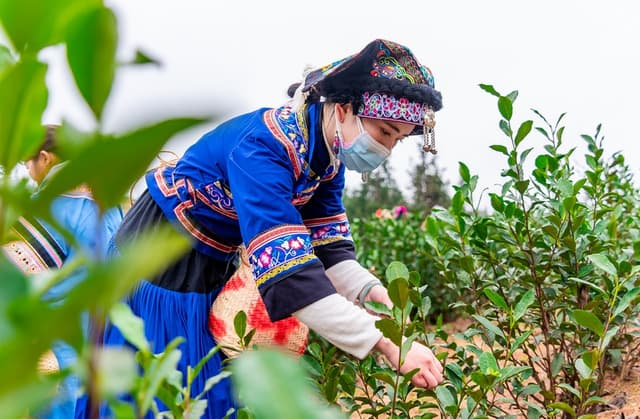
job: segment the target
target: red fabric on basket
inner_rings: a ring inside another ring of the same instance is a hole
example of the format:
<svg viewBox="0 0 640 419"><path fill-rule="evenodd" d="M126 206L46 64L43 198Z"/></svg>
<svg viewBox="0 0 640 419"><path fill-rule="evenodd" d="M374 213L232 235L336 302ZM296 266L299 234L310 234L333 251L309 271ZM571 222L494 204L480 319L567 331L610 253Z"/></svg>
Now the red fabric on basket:
<svg viewBox="0 0 640 419"><path fill-rule="evenodd" d="M247 331L257 329L249 346L257 345L259 347L275 347L297 356L301 356L305 352L308 333L308 328L295 318L291 317L274 322L270 320L264 303L258 292L251 269L244 262L222 289L211 307L208 322L208 327L217 343L223 346L222 350L229 357L237 356L242 348L238 343L239 338L236 334L233 322L236 315L241 309L247 316ZM225 346L236 349L226 349Z"/></svg>

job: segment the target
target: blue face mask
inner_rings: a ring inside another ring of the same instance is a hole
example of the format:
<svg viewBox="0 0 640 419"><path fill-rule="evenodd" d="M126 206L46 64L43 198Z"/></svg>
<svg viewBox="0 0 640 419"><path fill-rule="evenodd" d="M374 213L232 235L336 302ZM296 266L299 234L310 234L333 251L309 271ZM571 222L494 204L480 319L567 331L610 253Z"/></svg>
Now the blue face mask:
<svg viewBox="0 0 640 419"><path fill-rule="evenodd" d="M353 141L348 148L344 146L344 139L342 135L340 124L336 117L336 134L339 146L337 156L347 169L353 170L361 173L370 172L376 168L390 155L391 151L377 141L365 130L359 117L356 115L356 120L360 133Z"/></svg>

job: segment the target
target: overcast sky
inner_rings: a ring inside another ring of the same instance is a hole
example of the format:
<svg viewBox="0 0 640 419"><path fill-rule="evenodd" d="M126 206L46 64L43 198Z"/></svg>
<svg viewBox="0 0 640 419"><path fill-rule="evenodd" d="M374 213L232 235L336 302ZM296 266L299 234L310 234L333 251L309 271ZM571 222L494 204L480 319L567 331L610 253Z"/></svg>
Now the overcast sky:
<svg viewBox="0 0 640 419"><path fill-rule="evenodd" d="M105 117L106 129L119 130L168 116L209 115L226 117L264 106L278 106L284 102L287 85L299 79L305 65L320 66L358 51L375 38L389 39L407 45L435 75L436 88L443 93L444 107L437 115L437 134L439 165L445 168L445 179L458 183L457 161L464 161L480 178L480 185L485 188L500 182L499 171L505 164L500 155L489 149L489 145L506 141L498 129L499 116L494 98L477 87L479 83L493 84L503 94L515 89L519 91L514 120L536 119L529 108L536 108L553 121L563 112L567 112L565 138L567 145L582 146L581 133L593 133L597 124L602 122L608 152L622 150L637 175L640 162L637 131L640 63L640 7L636 1L429 1L305 1L113 0L106 2L115 10L120 27L120 59L131 58L137 47L160 60L163 66L126 68L119 72ZM52 91L46 122L54 122L64 116L81 126L92 127L87 110L81 107L56 50L45 55L52 66L48 81ZM406 168L415 154L415 140L407 140L393 153L391 161L399 184L407 185ZM193 130L170 143L179 151L212 125ZM531 145L544 143L539 135L528 140ZM357 176L348 177L349 186L357 185Z"/></svg>

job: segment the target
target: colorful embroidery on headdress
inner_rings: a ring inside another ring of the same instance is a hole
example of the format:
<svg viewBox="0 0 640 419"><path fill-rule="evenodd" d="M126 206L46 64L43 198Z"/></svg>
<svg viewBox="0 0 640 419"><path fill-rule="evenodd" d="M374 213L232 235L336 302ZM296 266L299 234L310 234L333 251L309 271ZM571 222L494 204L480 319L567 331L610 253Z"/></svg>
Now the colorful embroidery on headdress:
<svg viewBox="0 0 640 419"><path fill-rule="evenodd" d="M383 119L410 123L416 125L422 125L424 120L424 116L429 108L428 105L411 101L405 98L397 98L391 94L365 92L362 97L362 103L358 110L358 115L364 117L379 119Z"/></svg>
<svg viewBox="0 0 640 419"><path fill-rule="evenodd" d="M417 62L410 50L397 44L393 43L380 42L378 51L370 74L375 77L380 77L390 79L406 80L412 84L426 84L433 88L435 84L433 76L430 70Z"/></svg>

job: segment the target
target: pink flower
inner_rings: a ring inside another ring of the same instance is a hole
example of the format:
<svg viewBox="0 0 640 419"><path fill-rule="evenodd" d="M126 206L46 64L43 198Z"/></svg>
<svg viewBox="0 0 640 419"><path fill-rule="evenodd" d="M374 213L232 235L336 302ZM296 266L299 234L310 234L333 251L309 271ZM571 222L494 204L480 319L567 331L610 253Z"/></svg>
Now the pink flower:
<svg viewBox="0 0 640 419"><path fill-rule="evenodd" d="M394 215L395 219L400 218L406 214L407 214L408 211L406 207L401 205L402 206L395 206L393 210Z"/></svg>
<svg viewBox="0 0 640 419"><path fill-rule="evenodd" d="M289 247L290 245L291 249L296 250L303 248L304 242L302 238L298 237L298 238L290 240L289 243Z"/></svg>
<svg viewBox="0 0 640 419"><path fill-rule="evenodd" d="M271 259L272 247L267 247L260 255L258 261L258 266L262 268L269 266Z"/></svg>

